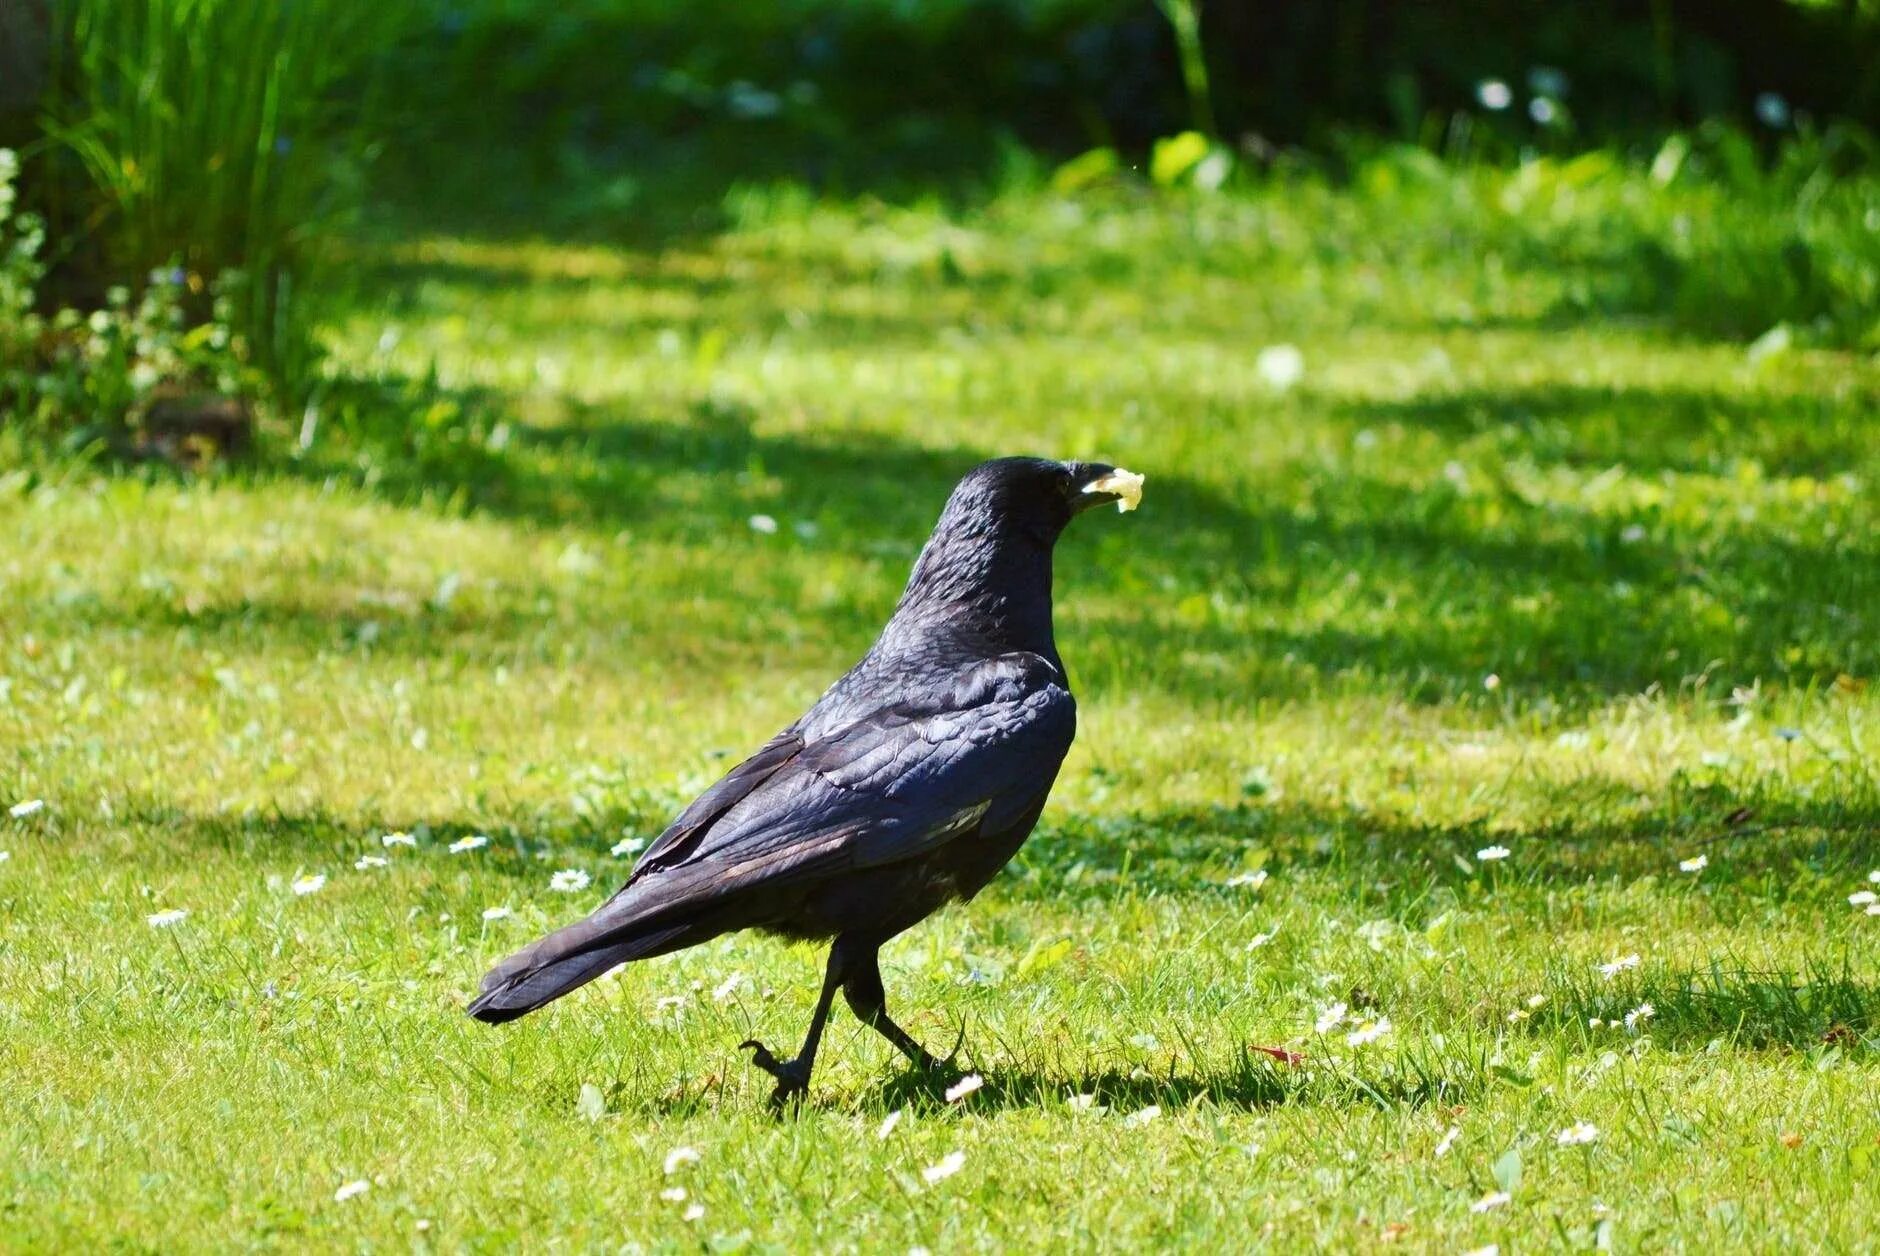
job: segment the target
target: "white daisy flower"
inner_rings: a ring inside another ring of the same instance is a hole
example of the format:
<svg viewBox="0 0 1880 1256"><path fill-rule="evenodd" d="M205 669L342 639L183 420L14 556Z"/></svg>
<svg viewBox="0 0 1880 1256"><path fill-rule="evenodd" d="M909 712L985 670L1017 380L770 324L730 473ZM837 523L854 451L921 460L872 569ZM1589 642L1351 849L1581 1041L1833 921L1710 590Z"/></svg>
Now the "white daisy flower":
<svg viewBox="0 0 1880 1256"><path fill-rule="evenodd" d="M958 1102L982 1088L984 1084L983 1077L977 1074L969 1074L954 1085L945 1090L944 1095L947 1102L952 1103Z"/></svg>
<svg viewBox="0 0 1880 1256"><path fill-rule="evenodd" d="M1434 1149L1434 1156L1439 1157L1445 1156L1453 1147L1461 1132L1459 1126L1449 1126Z"/></svg>
<svg viewBox="0 0 1880 1256"><path fill-rule="evenodd" d="M44 810L46 803L41 799L29 799L18 803L10 807L8 815L13 818L25 818Z"/></svg>
<svg viewBox="0 0 1880 1256"><path fill-rule="evenodd" d="M1867 879L1871 883L1880 885L1880 868L1869 872Z"/></svg>
<svg viewBox="0 0 1880 1256"><path fill-rule="evenodd" d="M1124 1118L1124 1126L1132 1128L1139 1128L1147 1125L1156 1120L1161 1114L1161 1108L1156 1105L1148 1105Z"/></svg>
<svg viewBox="0 0 1880 1256"><path fill-rule="evenodd" d="M184 920L188 914L187 909L168 909L147 916L147 924L152 927L159 928L166 928L177 924Z"/></svg>
<svg viewBox="0 0 1880 1256"><path fill-rule="evenodd" d="M692 1203L682 1212L682 1219L688 1222L695 1222L703 1218L705 1214L705 1209L703 1205L698 1203Z"/></svg>
<svg viewBox="0 0 1880 1256"><path fill-rule="evenodd" d="M745 980L741 973L734 973L712 990L712 996L715 1002L722 1002L731 997Z"/></svg>
<svg viewBox="0 0 1880 1256"><path fill-rule="evenodd" d="M1530 996L1526 1002L1529 1009L1537 1009L1545 1004L1547 997L1544 993L1537 993Z"/></svg>
<svg viewBox="0 0 1880 1256"><path fill-rule="evenodd" d="M966 1158L964 1152L956 1150L947 1154L941 1161L922 1170L922 1178L929 1185L935 1184L956 1174L963 1168Z"/></svg>
<svg viewBox="0 0 1880 1256"><path fill-rule="evenodd" d="M1880 901L1880 895L1873 891L1863 890L1849 895L1847 901L1851 906L1862 907Z"/></svg>
<svg viewBox="0 0 1880 1256"><path fill-rule="evenodd" d="M1470 1212L1478 1214L1484 1213L1508 1204L1511 1200L1511 1194L1507 1191L1503 1190L1489 1193L1470 1205Z"/></svg>
<svg viewBox="0 0 1880 1256"><path fill-rule="evenodd" d="M339 1187L334 1196L335 1202L345 1202L367 1192L370 1188L370 1183L362 1179L346 1183Z"/></svg>
<svg viewBox="0 0 1880 1256"><path fill-rule="evenodd" d="M1276 935L1276 930L1257 934L1247 942L1244 949L1250 951L1261 948L1271 942Z"/></svg>
<svg viewBox="0 0 1880 1256"><path fill-rule="evenodd" d="M1392 1031L1392 1025L1388 1016L1381 1016L1373 1020L1367 1021L1346 1035L1347 1045L1358 1046L1368 1045Z"/></svg>
<svg viewBox="0 0 1880 1256"><path fill-rule="evenodd" d="M326 875L317 873L299 876L291 884L291 890L297 896L305 896L318 892L324 888L327 880Z"/></svg>
<svg viewBox="0 0 1880 1256"><path fill-rule="evenodd" d="M578 892L587 888L592 880L587 872L577 869L566 869L557 872L551 877L550 887L552 891L568 893Z"/></svg>
<svg viewBox="0 0 1880 1256"><path fill-rule="evenodd" d="M1681 860L1679 866L1680 872L1691 873L1699 873L1709 864L1707 855L1701 854Z"/></svg>
<svg viewBox="0 0 1880 1256"><path fill-rule="evenodd" d="M11 857L10 851L0 850L0 863L7 862Z"/></svg>
<svg viewBox="0 0 1880 1256"><path fill-rule="evenodd" d="M464 837L449 844L448 852L452 854L460 854L479 849L488 845L490 839L484 835L478 834Z"/></svg>
<svg viewBox="0 0 1880 1256"><path fill-rule="evenodd" d="M904 1115L904 1110L897 1109L886 1116L875 1133L879 1141L887 1139L902 1120Z"/></svg>
<svg viewBox="0 0 1880 1256"><path fill-rule="evenodd" d="M412 848L417 847L417 840L412 834L400 831L383 834L380 839L383 847L390 848L402 846Z"/></svg>
<svg viewBox="0 0 1880 1256"><path fill-rule="evenodd" d="M1512 853L1510 849L1501 845L1491 845L1477 851L1475 857L1478 862L1493 862L1507 859Z"/></svg>
<svg viewBox="0 0 1880 1256"><path fill-rule="evenodd" d="M629 837L615 844L611 849L611 854L617 858L627 857L636 853L644 847L645 839L637 837Z"/></svg>
<svg viewBox="0 0 1880 1256"><path fill-rule="evenodd" d="M509 918L512 913L510 908L506 906L494 906L485 909L481 914L482 920L487 923Z"/></svg>
<svg viewBox="0 0 1880 1256"><path fill-rule="evenodd" d="M1345 1020L1347 1013L1347 1005L1341 1000L1321 1010L1315 1022L1315 1032L1322 1034L1329 1033Z"/></svg>
<svg viewBox="0 0 1880 1256"><path fill-rule="evenodd" d="M1067 1097L1067 1104L1073 1112L1083 1113L1091 1111L1095 1103L1095 1094L1075 1094Z"/></svg>
<svg viewBox="0 0 1880 1256"><path fill-rule="evenodd" d="M1287 391L1300 382L1305 372L1304 356L1297 347L1289 344L1278 344L1264 347L1255 358L1255 369L1265 383L1278 391Z"/></svg>
<svg viewBox="0 0 1880 1256"><path fill-rule="evenodd" d="M672 1149L665 1158L663 1166L665 1175L672 1175L687 1166L699 1163L703 1157L698 1150L689 1146L680 1146Z"/></svg>
<svg viewBox="0 0 1880 1256"><path fill-rule="evenodd" d="M1599 1132L1596 1126L1589 1122L1577 1122L1556 1134L1556 1145L1563 1147L1587 1145L1597 1140Z"/></svg>
<svg viewBox="0 0 1880 1256"><path fill-rule="evenodd" d="M1268 873L1264 868L1239 874L1230 878L1224 883L1227 888L1242 888L1257 889L1261 887L1268 878Z"/></svg>
<svg viewBox="0 0 1880 1256"><path fill-rule="evenodd" d="M362 871L375 868L383 868L388 866L388 861L384 857L368 854L360 857L354 864L355 869Z"/></svg>
<svg viewBox="0 0 1880 1256"><path fill-rule="evenodd" d="M1603 977L1610 979L1624 971L1639 968L1641 961L1640 956L1636 953L1632 953L1616 958L1599 966L1598 970Z"/></svg>
<svg viewBox="0 0 1880 1256"><path fill-rule="evenodd" d="M683 1186L674 1186L662 1190L659 1197L666 1202L681 1203L687 1199L689 1193Z"/></svg>
<svg viewBox="0 0 1880 1256"><path fill-rule="evenodd" d="M1625 1027L1629 1029L1635 1028L1639 1023L1655 1016L1655 1007L1649 1002L1645 1002L1626 1014L1623 1019Z"/></svg>
<svg viewBox="0 0 1880 1256"><path fill-rule="evenodd" d="M779 526L777 520L772 516L760 513L749 516L748 525L753 531L765 535L774 535L778 530Z"/></svg>

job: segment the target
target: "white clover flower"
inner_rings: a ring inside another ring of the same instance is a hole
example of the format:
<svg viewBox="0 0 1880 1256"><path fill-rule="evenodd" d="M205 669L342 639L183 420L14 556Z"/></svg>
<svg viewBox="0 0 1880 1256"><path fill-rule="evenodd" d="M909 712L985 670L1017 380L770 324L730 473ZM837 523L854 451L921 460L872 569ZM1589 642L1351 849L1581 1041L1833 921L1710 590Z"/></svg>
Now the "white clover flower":
<svg viewBox="0 0 1880 1256"><path fill-rule="evenodd" d="M1304 356L1297 347L1290 344L1277 344L1264 347L1256 357L1255 368L1260 377L1270 387L1279 392L1288 391L1301 381L1305 372Z"/></svg>
<svg viewBox="0 0 1880 1256"><path fill-rule="evenodd" d="M417 847L417 840L412 834L400 831L383 834L380 839L383 847L390 848L401 846L411 848Z"/></svg>
<svg viewBox="0 0 1880 1256"><path fill-rule="evenodd" d="M1599 966L1598 970L1603 977L1610 979L1616 976L1621 972L1638 968L1641 962L1640 956L1636 953L1631 953L1617 958Z"/></svg>
<svg viewBox="0 0 1880 1256"><path fill-rule="evenodd" d="M617 858L625 857L636 853L644 847L645 843L643 838L629 837L615 844L611 849L611 854Z"/></svg>
<svg viewBox="0 0 1880 1256"><path fill-rule="evenodd" d="M388 861L384 857L368 854L360 857L354 864L355 869L362 871L375 868L383 868L388 866Z"/></svg>
<svg viewBox="0 0 1880 1256"><path fill-rule="evenodd" d="M339 1187L334 1196L335 1202L345 1202L363 1194L370 1189L370 1183L364 1179L348 1182Z"/></svg>
<svg viewBox="0 0 1880 1256"><path fill-rule="evenodd" d="M1346 1042L1352 1046L1361 1046L1370 1044L1392 1031L1392 1025L1388 1016L1381 1016L1373 1020L1368 1020L1346 1035Z"/></svg>
<svg viewBox="0 0 1880 1256"><path fill-rule="evenodd" d="M449 844L448 852L452 854L460 854L479 849L488 845L490 839L486 835L477 834L459 839Z"/></svg>
<svg viewBox="0 0 1880 1256"><path fill-rule="evenodd" d="M984 1084L983 1077L977 1074L969 1074L952 1086L945 1089L944 1096L947 1102L956 1103L982 1088Z"/></svg>
<svg viewBox="0 0 1880 1256"><path fill-rule="evenodd" d="M43 810L46 805L43 799L28 799L15 804L9 808L9 816L16 819L29 817Z"/></svg>
<svg viewBox="0 0 1880 1256"><path fill-rule="evenodd" d="M699 1163L703 1157L698 1150L689 1146L679 1146L669 1151L663 1163L664 1173L669 1176L674 1174L682 1168Z"/></svg>
<svg viewBox="0 0 1880 1256"><path fill-rule="evenodd" d="M485 909L481 914L482 920L487 923L509 918L512 913L510 908L506 906L494 906Z"/></svg>
<svg viewBox="0 0 1880 1256"><path fill-rule="evenodd" d="M1686 873L1697 873L1702 871L1709 863L1707 855L1701 854L1681 860L1679 864L1679 871Z"/></svg>
<svg viewBox="0 0 1880 1256"><path fill-rule="evenodd" d="M1501 845L1491 845L1477 851L1475 857L1478 862L1493 862L1508 859L1512 853L1510 849Z"/></svg>
<svg viewBox="0 0 1880 1256"><path fill-rule="evenodd" d="M579 892L586 889L591 884L591 878L587 872L577 869L566 869L554 873L550 882L551 891L567 893Z"/></svg>
<svg viewBox="0 0 1880 1256"><path fill-rule="evenodd" d="M1484 1213L1508 1204L1512 1197L1508 1191L1502 1190L1489 1193L1470 1205L1470 1212L1478 1214Z"/></svg>
<svg viewBox="0 0 1880 1256"><path fill-rule="evenodd" d="M940 1162L922 1169L922 1178L929 1185L935 1184L948 1178L959 1172L964 1165L966 1157L962 1151L957 1150L947 1154Z"/></svg>
<svg viewBox="0 0 1880 1256"><path fill-rule="evenodd" d="M1345 1020L1347 1013L1347 1005L1341 1000L1321 1010L1315 1022L1315 1032L1322 1034L1329 1033Z"/></svg>
<svg viewBox="0 0 1880 1256"><path fill-rule="evenodd" d="M291 890L297 896L304 896L319 892L326 884L327 879L325 875L316 873L299 876L291 884Z"/></svg>
<svg viewBox="0 0 1880 1256"><path fill-rule="evenodd" d="M1599 1132L1596 1126L1589 1122L1575 1122L1574 1124L1560 1131L1556 1136L1557 1145L1563 1147L1589 1145L1598 1139Z"/></svg>
<svg viewBox="0 0 1880 1256"><path fill-rule="evenodd" d="M159 928L167 928L182 922L188 915L187 909L168 909L147 916L147 924L152 927Z"/></svg>
<svg viewBox="0 0 1880 1256"><path fill-rule="evenodd" d="M891 1135L903 1118L904 1110L898 1109L886 1115L875 1133L878 1140L885 1140Z"/></svg>

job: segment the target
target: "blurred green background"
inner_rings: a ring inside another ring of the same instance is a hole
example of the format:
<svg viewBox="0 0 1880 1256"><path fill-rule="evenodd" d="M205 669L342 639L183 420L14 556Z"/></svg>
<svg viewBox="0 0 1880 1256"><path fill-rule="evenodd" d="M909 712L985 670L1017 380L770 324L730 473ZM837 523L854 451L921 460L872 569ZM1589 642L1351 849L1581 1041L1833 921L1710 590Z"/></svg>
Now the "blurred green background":
<svg viewBox="0 0 1880 1256"><path fill-rule="evenodd" d="M1406 176L1450 198L1474 170L1562 163L1573 181L1610 187L1621 170L1644 177L1571 243L1538 225L1539 247L1598 252L1591 302L1614 315L1664 315L1696 330L1751 337L1784 323L1819 343L1873 347L1880 265L1871 218L1880 96L1880 11L1871 0L1267 5L1176 0L791 0L765 5L694 5L671 0L410 0L252 5L223 0L14 0L0 20L0 141L22 154L10 219L0 380L11 405L76 440L134 445L153 390L167 384L251 397L297 414L321 379L318 301L357 294L361 243L422 229L649 244L734 223L747 188L787 188L809 198L974 203L1015 188L1165 187L1224 194L1310 183L1361 189ZM88 350L89 379L70 360Z"/></svg>

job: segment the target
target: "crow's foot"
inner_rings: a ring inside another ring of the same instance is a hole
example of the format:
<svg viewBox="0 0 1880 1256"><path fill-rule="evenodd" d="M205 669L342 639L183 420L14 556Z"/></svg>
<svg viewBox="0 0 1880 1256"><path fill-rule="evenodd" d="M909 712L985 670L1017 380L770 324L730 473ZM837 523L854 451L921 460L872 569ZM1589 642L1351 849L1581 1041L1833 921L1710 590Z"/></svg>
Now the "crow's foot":
<svg viewBox="0 0 1880 1256"><path fill-rule="evenodd" d="M780 1108L793 1099L800 1099L807 1093L811 1064L800 1057L780 1062L767 1047L753 1039L740 1044L741 1051L747 1049L753 1052L753 1064L774 1078L777 1084L771 1097L772 1106Z"/></svg>

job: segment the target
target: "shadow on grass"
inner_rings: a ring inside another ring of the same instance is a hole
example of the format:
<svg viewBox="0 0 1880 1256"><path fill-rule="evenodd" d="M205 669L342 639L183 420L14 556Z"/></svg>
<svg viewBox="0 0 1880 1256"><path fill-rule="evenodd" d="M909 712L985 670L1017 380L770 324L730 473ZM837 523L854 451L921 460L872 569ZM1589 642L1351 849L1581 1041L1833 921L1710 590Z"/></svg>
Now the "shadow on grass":
<svg viewBox="0 0 1880 1256"><path fill-rule="evenodd" d="M1151 492L1139 517L1079 521L1060 549L1060 630L1073 673L1103 690L1149 688L1199 702L1312 697L1335 685L1423 703L1477 701L1486 672L1512 677L1531 698L1562 709L1689 682L1715 696L1763 675L1799 686L1880 671L1880 651L1859 607L1880 604L1880 554L1869 537L1825 535L1810 541L1746 524L1683 543L1625 537L1626 520L1499 490L1486 527L1482 507L1442 484L1419 488L1353 474L1304 505L1249 498L1178 470L1147 465ZM318 484L341 478L392 503L688 545L722 565L723 579L696 592L724 609L707 628L743 646L773 634L772 619L745 611L753 572L769 578L794 629L840 656L859 654L887 616L909 565L955 479L978 459L1012 450L923 445L870 433L811 437L753 431L754 414L706 402L677 413L635 416L562 402L565 423L505 419L500 395L440 392L437 425L405 423L411 394L357 383L337 396L362 416L354 449L306 458L289 472ZM479 642L489 647L535 613L519 604L478 623L459 614L425 619L385 614L380 647L428 655ZM331 641L343 633L328 609L230 604L185 616L195 631ZM814 606L787 602L796 571L833 556L868 560L845 576L843 597ZM815 537L754 537L746 520L761 512L817 528ZM1469 422L1470 401L1428 413L1429 422ZM1824 444L1806 458L1826 462L1846 450Z"/></svg>
<svg viewBox="0 0 1880 1256"><path fill-rule="evenodd" d="M1724 955L1704 967L1638 971L1619 981L1593 981L1581 970L1559 970L1548 974L1549 1001L1529 1021L1536 1030L1583 1031L1590 1045L1620 1045L1647 1033L1655 1044L1677 1048L1779 1049L1809 1051L1871 1051L1880 1047L1880 983L1856 974L1847 956L1833 962L1816 955L1802 955L1795 972L1750 967Z"/></svg>
<svg viewBox="0 0 1880 1256"><path fill-rule="evenodd" d="M1599 470L1618 465L1634 472L1734 476L1749 462L1772 476L1830 479L1871 462L1875 453L1867 415L1861 408L1826 396L1729 393L1721 389L1574 386L1551 383L1543 387L1472 388L1402 401L1372 401L1338 406L1336 413L1351 423L1372 426L1399 424L1455 438L1493 436L1506 445L1508 455L1548 465Z"/></svg>

